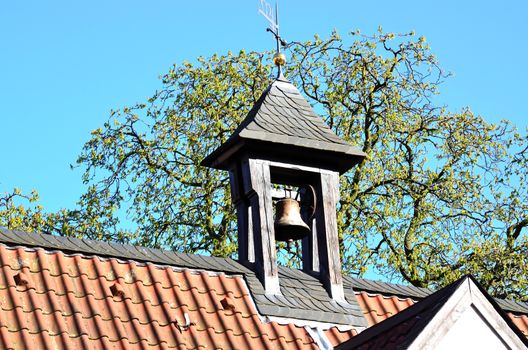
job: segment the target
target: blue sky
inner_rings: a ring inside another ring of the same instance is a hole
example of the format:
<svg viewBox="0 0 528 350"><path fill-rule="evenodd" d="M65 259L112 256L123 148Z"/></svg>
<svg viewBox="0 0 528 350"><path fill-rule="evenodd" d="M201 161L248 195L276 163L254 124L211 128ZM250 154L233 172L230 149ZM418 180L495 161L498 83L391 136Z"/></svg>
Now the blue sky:
<svg viewBox="0 0 528 350"><path fill-rule="evenodd" d="M101 126L108 117L110 110L144 101L160 86L159 77L173 64L218 52L272 49L274 44L269 34L265 32L266 22L257 12L258 0L204 1L120 1L93 1L4 1L0 7L0 193L18 187L26 191L34 188L40 192L42 204L50 210L73 206L83 190L80 169L70 170L83 145L89 138L90 131ZM386 31L399 32L413 31L425 36L444 69L456 74L443 85L440 101L456 111L465 105L491 122L506 118L523 130L528 126L526 115L528 42L527 3L521 0L487 1L282 1L280 5L281 32L286 39L292 41L309 40L316 33L327 36L335 27L342 34L359 28L365 34L373 33L380 24Z"/></svg>

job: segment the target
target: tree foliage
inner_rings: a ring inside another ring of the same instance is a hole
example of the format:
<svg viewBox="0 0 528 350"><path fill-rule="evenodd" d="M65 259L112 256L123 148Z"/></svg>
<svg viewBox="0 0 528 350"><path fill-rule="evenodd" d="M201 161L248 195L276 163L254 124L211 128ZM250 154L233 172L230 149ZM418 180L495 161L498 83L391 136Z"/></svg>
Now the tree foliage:
<svg viewBox="0 0 528 350"><path fill-rule="evenodd" d="M17 229L32 232L37 232L41 231L46 222L46 214L44 214L42 206L37 204L39 197L38 193L34 190L29 194L24 194L20 189L16 188L11 192L2 194L0 196L0 227L4 227L10 229Z"/></svg>
<svg viewBox="0 0 528 350"><path fill-rule="evenodd" d="M528 140L507 122L490 124L467 108L457 112L450 111L434 102L439 86L446 77L423 37L385 33L381 31L371 37L355 33L344 39L335 33L329 38L290 44L286 74L337 134L369 155L363 162L342 176L338 220L344 267L348 273L363 275L369 268L397 279L403 279L417 286L439 286L451 282L463 274L472 272L495 296L525 299L528 291L528 201L527 182ZM85 169L83 180L89 188L80 200L79 209L48 215L44 224L32 225L46 232L106 239L191 252L207 252L228 257L236 251L235 213L231 205L227 174L199 166L204 157L226 140L272 80L269 54L242 51L238 54L217 55L172 67L162 78L162 86L147 102L113 111L105 126L93 131L76 163ZM7 215L15 207L4 206L0 216L5 222ZM43 215L40 209L29 214Z"/></svg>
<svg viewBox="0 0 528 350"><path fill-rule="evenodd" d="M81 209L62 209L56 212L46 212L39 203L39 193L34 189L28 194L16 188L6 193L0 193L0 227L28 232L34 232L91 239L125 241L135 237L133 232L122 229L119 224L119 218L114 215L114 208L102 206L98 198L91 198L90 204L83 206L83 201L79 202Z"/></svg>
<svg viewBox="0 0 528 350"><path fill-rule="evenodd" d="M320 109L330 125L345 139L360 146L369 156L363 163L343 176L339 219L346 269L362 273L370 265L387 274L397 274L417 286L441 285L452 281L466 273L476 274L481 282L496 295L525 297L527 289L526 270L527 249L526 232L528 213L525 169L517 152L524 142L507 121L494 126L467 109L454 113L435 105L434 99L444 75L422 37L415 41L389 34L380 34L376 37L359 39L347 47L339 37L298 46L293 50L298 63L294 76L304 91Z"/></svg>

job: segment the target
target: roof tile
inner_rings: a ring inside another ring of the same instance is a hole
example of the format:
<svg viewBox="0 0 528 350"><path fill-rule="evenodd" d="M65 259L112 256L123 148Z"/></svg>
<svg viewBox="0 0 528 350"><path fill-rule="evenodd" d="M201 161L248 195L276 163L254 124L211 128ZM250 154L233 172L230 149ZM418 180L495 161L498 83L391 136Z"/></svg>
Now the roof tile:
<svg viewBox="0 0 528 350"><path fill-rule="evenodd" d="M370 327L381 322L413 305L419 301L419 298L403 298L392 295L386 295L378 293L370 293L357 291L356 294L359 305L368 322L368 326ZM508 312L507 314L520 331L528 337L528 315L524 314L519 314Z"/></svg>
<svg viewBox="0 0 528 350"><path fill-rule="evenodd" d="M528 315L520 315L512 313L508 313L509 317L511 318L513 322L521 331L524 335L528 337Z"/></svg>
<svg viewBox="0 0 528 350"><path fill-rule="evenodd" d="M216 348L315 348L316 344L304 328L291 325L282 325L275 322L266 323L261 320L253 306L251 298L241 276L228 276L222 273L201 272L143 263L78 255L68 255L58 251L18 247L14 248L0 245L0 316L0 341L3 348L70 349L78 347L105 349L126 349L140 347L147 349L178 348L182 349L203 347ZM16 285L14 276L20 273L27 279L27 284ZM229 298L231 307L224 309L221 302L225 298ZM113 296L111 289L119 287L120 294ZM272 308L279 302L287 302L283 300L271 300Z"/></svg>
<svg viewBox="0 0 528 350"><path fill-rule="evenodd" d="M264 315L314 320L342 324L351 323L358 326L357 320L363 313L370 326L388 318L431 293L429 289L344 277L345 295L350 304L330 303L325 290L318 278L295 269L279 267L282 296L267 298L261 283L250 269L230 259L207 257L130 246L106 251L107 256L98 256L93 241L70 239L61 237L45 240L40 235L16 233L0 230L0 255L0 308L15 315L35 314L30 324L45 328L46 320L59 315L68 322L61 324L79 336L74 339L64 333L53 335L46 345L53 343L80 346L82 340L97 337L97 331L117 322L125 331L117 329L112 338L103 335L96 341L106 348L135 348L140 345L148 349L156 338L164 337L154 348L187 348L195 345L230 344L234 337L251 347L257 340L258 348L263 344L279 348L285 342L290 349L302 343L301 347L316 346L302 339L309 336L304 328L281 325L278 330L261 321L254 306ZM498 301L524 334L528 334L527 303ZM12 339L24 339L29 334L24 327ZM3 333L13 335L0 321L0 341ZM242 333L238 325L252 323L248 331ZM50 337L46 330L30 336ZM116 283L121 294L113 296L112 288ZM167 336L163 332L171 326L177 330ZM135 262L117 254L128 254L135 257ZM272 336L277 332L287 332L292 336ZM222 301L227 298L232 306L224 308ZM31 246L40 245L46 249L24 247L25 243ZM121 339L123 332L131 332L131 336ZM67 240L63 247L69 254L61 253L62 243ZM332 329L326 334L336 334L337 330ZM192 325L186 326L186 315Z"/></svg>
<svg viewBox="0 0 528 350"><path fill-rule="evenodd" d="M342 331L337 328L338 327L334 327L329 329L324 332L333 347L334 347L348 340L354 336L358 334L358 333L355 329L351 329Z"/></svg>

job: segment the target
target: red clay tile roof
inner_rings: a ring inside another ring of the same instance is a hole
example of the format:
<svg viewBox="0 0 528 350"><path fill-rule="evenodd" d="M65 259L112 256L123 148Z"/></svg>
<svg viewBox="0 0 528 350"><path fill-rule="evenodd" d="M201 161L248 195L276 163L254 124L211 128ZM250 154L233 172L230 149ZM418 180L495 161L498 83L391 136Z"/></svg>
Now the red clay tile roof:
<svg viewBox="0 0 528 350"><path fill-rule="evenodd" d="M393 296L366 292L360 291L362 292L356 292L357 299L361 309L368 322L369 327L379 323L420 301L420 298L404 298ZM528 337L528 315L524 314L518 314L510 312L506 312L513 322L524 335Z"/></svg>
<svg viewBox="0 0 528 350"><path fill-rule="evenodd" d="M224 349L285 349L306 349L318 348L306 329L289 324L279 324L275 322L264 322L258 315L243 279L239 276L229 276L222 273L200 272L151 264L86 256L78 254L68 255L58 251L49 251L38 248L14 248L0 245L0 309L0 348L5 349L142 349L193 349L197 348Z"/></svg>
<svg viewBox="0 0 528 350"><path fill-rule="evenodd" d="M392 296L387 296L379 294L373 294L365 292L357 292L356 294L358 302L368 322L369 327L381 322L403 310L417 302L416 300L409 298L403 298Z"/></svg>
<svg viewBox="0 0 528 350"><path fill-rule="evenodd" d="M341 331L336 327L334 327L329 329L324 332L327 338L330 342L333 347L334 347L350 339L354 336L358 334L358 332L354 329L349 330Z"/></svg>
<svg viewBox="0 0 528 350"><path fill-rule="evenodd" d="M437 312L442 304L463 281L459 281L436 292L421 302L409 305L400 303L397 298L385 298L382 296L377 296L371 299L368 295L364 300L373 308L367 313L382 316L384 311L387 318L371 326L366 330L350 340L340 344L336 349L343 350L353 349L360 350L371 350L384 349L389 350L403 348L402 344L410 345L409 341L412 341L416 336ZM399 311L398 307L403 307Z"/></svg>
<svg viewBox="0 0 528 350"><path fill-rule="evenodd" d="M524 335L528 337L528 315L520 315L512 313L507 313L512 320L515 325L519 328Z"/></svg>
<svg viewBox="0 0 528 350"><path fill-rule="evenodd" d="M270 295L266 293L252 266L243 265L232 259L181 253L165 250L107 242L55 236L46 234L35 234L18 231L7 230L0 227L0 243L11 246L33 247L61 251L67 254L74 254L78 253L88 256L96 256L112 259L139 261L145 263L149 262L158 265L225 273L225 274L243 276L259 314L268 317L276 317L318 322L334 325L366 327L367 323L361 312L352 287L345 288L345 296L348 303L338 302L331 299L319 278L295 269L279 266L279 282L282 295Z"/></svg>
<svg viewBox="0 0 528 350"><path fill-rule="evenodd" d="M347 341L340 343L335 350L355 349L360 350L372 350L383 349L387 350L407 348L430 322L451 296L462 287L465 293L470 290L480 291L480 295L487 299L490 304L509 326L516 335L516 339L528 346L528 340L525 332L519 332L512 321L512 315L504 312L493 298L487 295L485 291L472 276L466 276L430 295L419 302L411 299L357 292L359 304L369 321L369 328Z"/></svg>
<svg viewBox="0 0 528 350"><path fill-rule="evenodd" d="M268 308L275 307L279 311L266 313L266 303L259 299L271 297L262 294L250 271L233 260L190 255L130 246L8 231L0 229L0 349L26 349L30 343L32 349L124 349L219 348L280 348L294 349L318 348L313 336L324 334L321 341L336 346L357 335L358 329L330 327L342 321L342 316L336 318L339 322L325 321L324 332L296 326L286 319L274 318L282 323L268 322L270 316L280 316L282 312L281 299L270 299ZM357 310L357 315L370 327L392 316L430 295L430 290L375 281L345 277L345 291L349 300ZM314 301L320 292L314 278L299 271L282 268L281 274L285 295L281 297L290 303L296 300L295 291L315 293ZM528 335L528 304L498 300L501 306L524 334ZM290 308L287 313L298 319L304 319L307 309ZM323 304L312 311L320 318ZM337 313L326 306L330 315ZM345 310L356 313L350 306Z"/></svg>

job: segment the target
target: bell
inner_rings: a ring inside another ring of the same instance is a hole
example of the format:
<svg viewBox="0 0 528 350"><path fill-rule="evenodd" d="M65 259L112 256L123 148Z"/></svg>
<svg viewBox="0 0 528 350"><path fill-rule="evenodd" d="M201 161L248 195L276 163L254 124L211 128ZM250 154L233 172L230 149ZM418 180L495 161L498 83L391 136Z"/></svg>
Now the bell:
<svg viewBox="0 0 528 350"><path fill-rule="evenodd" d="M275 237L277 241L288 241L301 239L307 236L310 232L310 228L302 219L300 213L300 206L297 200L290 198L285 198L278 201L276 205L276 219L274 224L275 232Z"/></svg>

